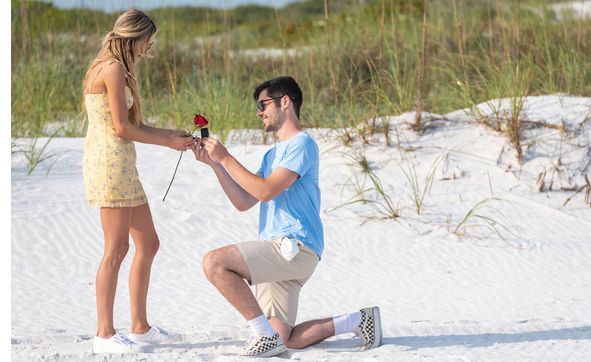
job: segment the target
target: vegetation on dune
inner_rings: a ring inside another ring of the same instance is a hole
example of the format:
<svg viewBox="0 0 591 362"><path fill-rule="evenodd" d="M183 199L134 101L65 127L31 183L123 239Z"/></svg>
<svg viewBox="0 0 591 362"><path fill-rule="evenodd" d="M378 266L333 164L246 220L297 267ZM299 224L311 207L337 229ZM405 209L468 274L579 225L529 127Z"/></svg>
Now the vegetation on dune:
<svg viewBox="0 0 591 362"><path fill-rule="evenodd" d="M451 1L365 0L322 1L308 0L277 9L250 5L227 10L200 8L165 8L148 11L160 28L153 58L140 64L140 78L147 122L162 126L188 127L192 113L199 112L209 116L213 131L222 133L230 129L259 127L251 97L253 87L261 81L282 74L291 74L301 83L305 96L302 119L310 126L347 128L362 120L413 110L421 99L423 110L440 114L459 108L470 107L489 99L511 97L515 99L514 113L499 120L483 120L507 132L515 147L519 147L519 100L528 95L558 93L591 96L591 73L588 61L591 57L591 20L568 16L560 22L548 7L550 1L455 0ZM83 75L103 36L109 31L118 15L82 9L61 10L42 2L12 0L12 82L12 137L51 135L58 127L65 136L84 136L85 119L82 110L81 84ZM422 60L424 64L423 82L419 93L418 81ZM427 21L423 32L423 15Z"/></svg>

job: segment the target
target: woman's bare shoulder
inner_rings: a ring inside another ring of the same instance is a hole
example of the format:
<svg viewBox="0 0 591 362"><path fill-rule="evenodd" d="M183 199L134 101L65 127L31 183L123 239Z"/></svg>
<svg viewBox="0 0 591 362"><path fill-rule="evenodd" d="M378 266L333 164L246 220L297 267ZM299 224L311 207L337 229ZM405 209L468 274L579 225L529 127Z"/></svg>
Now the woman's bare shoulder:
<svg viewBox="0 0 591 362"><path fill-rule="evenodd" d="M105 65L102 78L105 84L115 84L125 86L126 82L126 77L127 73L123 65L115 61L111 61Z"/></svg>
<svg viewBox="0 0 591 362"><path fill-rule="evenodd" d="M104 69L103 71L105 76L118 77L126 78L125 77L127 72L123 65L117 61L111 60L107 61L104 65Z"/></svg>
<svg viewBox="0 0 591 362"><path fill-rule="evenodd" d="M113 60L108 60L103 62L96 65L85 80L85 90L90 81L92 81L91 85L93 89L99 88L103 88L106 82L121 81L125 82L126 73L127 73L123 65ZM100 89L99 92L104 92L104 89Z"/></svg>

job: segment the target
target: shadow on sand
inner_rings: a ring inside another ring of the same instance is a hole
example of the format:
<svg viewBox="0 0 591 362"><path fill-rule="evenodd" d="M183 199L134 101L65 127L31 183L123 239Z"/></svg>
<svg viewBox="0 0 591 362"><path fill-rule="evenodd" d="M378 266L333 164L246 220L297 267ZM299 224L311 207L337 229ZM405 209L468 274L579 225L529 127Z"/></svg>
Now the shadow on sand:
<svg viewBox="0 0 591 362"><path fill-rule="evenodd" d="M479 347L487 347L495 344L531 342L551 340L578 340L591 339L591 326L584 326L582 327L568 328L562 329L513 333L489 333L479 334L430 336L386 337L383 341L384 344L392 344L411 347L413 349L436 347L456 346Z"/></svg>
<svg viewBox="0 0 591 362"><path fill-rule="evenodd" d="M591 339L591 326L576 327L552 330L536 331L513 333L493 333L423 336L383 337L383 345L396 345L409 347L410 350L415 350L423 348L432 348L454 346L462 346L475 348L480 347L487 347L496 344L501 344L531 342L553 340L587 340ZM329 350L333 352L342 351L350 351L359 347L359 339L338 339L340 340L322 342L314 348Z"/></svg>
<svg viewBox="0 0 591 362"><path fill-rule="evenodd" d="M591 340L591 325L573 328L515 333L494 333L422 336L383 337L383 345L395 345L408 347L408 350L417 350L423 348L431 348L461 346L474 348L491 346L497 344L502 344L558 340ZM228 339L218 341L194 343L183 342L171 344L159 345L154 351L169 351L177 349L190 350L222 346L232 346L238 348L242 347L245 341ZM324 350L328 352L349 352L357 350L361 344L359 339L344 339L326 341L308 348ZM288 356L296 350L286 352Z"/></svg>

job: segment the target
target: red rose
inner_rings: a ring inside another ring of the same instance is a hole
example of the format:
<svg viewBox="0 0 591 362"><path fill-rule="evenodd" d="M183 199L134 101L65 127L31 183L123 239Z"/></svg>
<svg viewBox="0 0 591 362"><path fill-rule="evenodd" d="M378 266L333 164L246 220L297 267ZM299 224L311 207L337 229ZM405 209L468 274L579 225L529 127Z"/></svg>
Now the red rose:
<svg viewBox="0 0 591 362"><path fill-rule="evenodd" d="M194 124L199 128L206 126L208 124L208 120L206 118L199 114L195 114L194 120Z"/></svg>
<svg viewBox="0 0 591 362"><path fill-rule="evenodd" d="M192 133L187 133L188 136L193 136L197 130L201 128L201 133L201 138L205 138L208 137L208 132L207 128L202 128L208 124L208 120L200 114L195 114L194 120L195 128ZM179 158L174 172L166 192L163 198L163 202L164 202L173 182L181 160L184 151L182 150Z"/></svg>

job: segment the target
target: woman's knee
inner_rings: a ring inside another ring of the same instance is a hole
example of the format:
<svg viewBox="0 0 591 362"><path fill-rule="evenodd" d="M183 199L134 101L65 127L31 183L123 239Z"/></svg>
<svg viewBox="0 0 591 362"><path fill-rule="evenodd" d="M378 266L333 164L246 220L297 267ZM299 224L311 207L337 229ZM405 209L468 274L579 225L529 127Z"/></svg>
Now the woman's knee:
<svg viewBox="0 0 591 362"><path fill-rule="evenodd" d="M129 250L129 240L120 240L122 241L114 242L114 246L113 246L105 250L103 260L108 266L115 266L117 267L121 265L127 254Z"/></svg>
<svg viewBox="0 0 591 362"><path fill-rule="evenodd" d="M149 241L144 241L140 243L136 243L136 253L140 253L141 255L145 257L149 257L153 258L157 253L159 249L160 245L160 243L158 237L154 238L148 242Z"/></svg>

